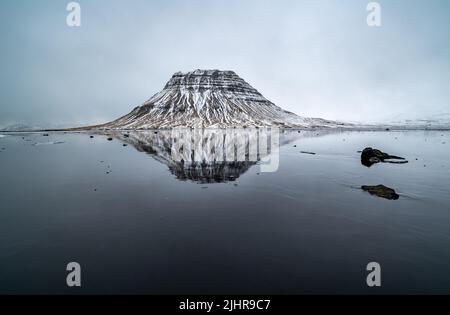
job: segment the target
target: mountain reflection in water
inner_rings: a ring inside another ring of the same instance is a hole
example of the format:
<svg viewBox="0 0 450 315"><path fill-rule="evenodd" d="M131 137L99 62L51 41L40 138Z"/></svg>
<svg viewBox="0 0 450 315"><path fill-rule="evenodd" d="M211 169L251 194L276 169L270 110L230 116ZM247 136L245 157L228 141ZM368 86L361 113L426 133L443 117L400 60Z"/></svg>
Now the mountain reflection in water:
<svg viewBox="0 0 450 315"><path fill-rule="evenodd" d="M184 181L191 181L201 183L218 183L234 181L251 167L259 164L264 173L264 167L270 172L270 166L274 167L273 172L278 166L278 151L279 147L287 144L300 137L311 136L317 136L319 133L291 130L281 130L275 129L183 129L136 131L110 130L106 134L133 146L139 151L148 153L158 161L167 165L171 173L178 179Z"/></svg>

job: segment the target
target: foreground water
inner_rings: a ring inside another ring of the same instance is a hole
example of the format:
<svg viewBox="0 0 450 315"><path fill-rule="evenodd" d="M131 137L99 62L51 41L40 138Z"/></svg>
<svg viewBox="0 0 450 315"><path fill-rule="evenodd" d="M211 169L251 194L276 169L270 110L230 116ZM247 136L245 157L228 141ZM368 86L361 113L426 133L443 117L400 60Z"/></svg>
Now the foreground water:
<svg viewBox="0 0 450 315"><path fill-rule="evenodd" d="M184 150L182 158L169 154L174 144L170 134L150 132L102 135L53 133L46 137L39 133L0 136L0 294L29 293L84 293L197 294L396 293L450 293L450 133L438 131L320 133L322 132L283 132L280 136L279 164L270 172L261 171L265 155L258 153L259 161L249 161L208 164L203 153L196 164L189 164ZM369 146L407 158L408 164L376 164L369 168L361 165L359 150ZM370 195L360 189L361 185L383 184L394 189L401 197L397 200L389 200ZM76 289L66 287L66 265L74 260L82 265L82 288ZM374 261L382 266L382 287L370 288L366 286L367 264Z"/></svg>

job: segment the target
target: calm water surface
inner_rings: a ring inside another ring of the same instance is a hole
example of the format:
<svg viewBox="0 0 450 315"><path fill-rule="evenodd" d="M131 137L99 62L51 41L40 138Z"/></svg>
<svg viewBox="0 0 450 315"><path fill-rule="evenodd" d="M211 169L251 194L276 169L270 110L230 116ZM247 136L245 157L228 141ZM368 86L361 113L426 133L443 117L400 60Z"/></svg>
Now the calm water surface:
<svg viewBox="0 0 450 315"><path fill-rule="evenodd" d="M315 133L295 131L281 134L278 171L269 173L261 172L260 162L201 163L190 165L187 160L176 160L170 153L172 144L169 134L151 132L131 133L129 138L115 132L110 142L105 135L51 133L47 138L39 133L0 136L0 294L88 293L191 294L376 293L450 293L450 132L436 131ZM369 146L407 158L408 164L378 164L368 168L361 164L359 151ZM383 184L396 190L401 199L393 201L373 196L361 190L359 186ZM82 289L66 288L66 266L72 260L82 265ZM382 288L366 287L366 265L373 260L382 265ZM304 155L301 151L316 152Z"/></svg>

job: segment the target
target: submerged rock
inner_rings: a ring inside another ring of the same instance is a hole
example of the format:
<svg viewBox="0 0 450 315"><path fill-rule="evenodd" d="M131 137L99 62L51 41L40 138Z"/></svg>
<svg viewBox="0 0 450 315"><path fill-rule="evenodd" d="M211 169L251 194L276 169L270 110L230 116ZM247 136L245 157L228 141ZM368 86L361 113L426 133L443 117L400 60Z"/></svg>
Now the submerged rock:
<svg viewBox="0 0 450 315"><path fill-rule="evenodd" d="M367 186L363 185L365 186L361 186L361 189L368 192L372 195L375 195L379 197L391 200L395 200L399 199L399 195L395 192L395 190L390 188L383 185L371 186Z"/></svg>
<svg viewBox="0 0 450 315"><path fill-rule="evenodd" d="M372 165L380 162L401 164L408 163L403 157L393 156L395 155L390 155L377 149L374 149L370 147L368 147L363 150L361 154L361 164L368 167L372 166ZM391 160L401 160L399 161L389 161Z"/></svg>
<svg viewBox="0 0 450 315"><path fill-rule="evenodd" d="M111 141L113 140L113 138L109 138L106 140Z"/></svg>

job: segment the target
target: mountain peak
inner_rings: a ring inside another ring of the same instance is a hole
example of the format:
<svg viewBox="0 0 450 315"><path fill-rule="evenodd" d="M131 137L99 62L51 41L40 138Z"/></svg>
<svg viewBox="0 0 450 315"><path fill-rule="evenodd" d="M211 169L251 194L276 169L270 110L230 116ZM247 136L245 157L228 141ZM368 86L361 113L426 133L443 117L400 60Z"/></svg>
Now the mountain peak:
<svg viewBox="0 0 450 315"><path fill-rule="evenodd" d="M164 90L175 89L206 90L218 90L239 91L243 92L246 91L250 93L259 93L233 71L207 70L202 70L198 69L187 73L179 72L175 73L167 83Z"/></svg>
<svg viewBox="0 0 450 315"><path fill-rule="evenodd" d="M197 75L201 75L205 76L210 75L226 74L231 75L235 75L237 74L233 71L229 70L207 69L196 69L196 70L185 72L180 71L176 72L173 76L182 76Z"/></svg>

